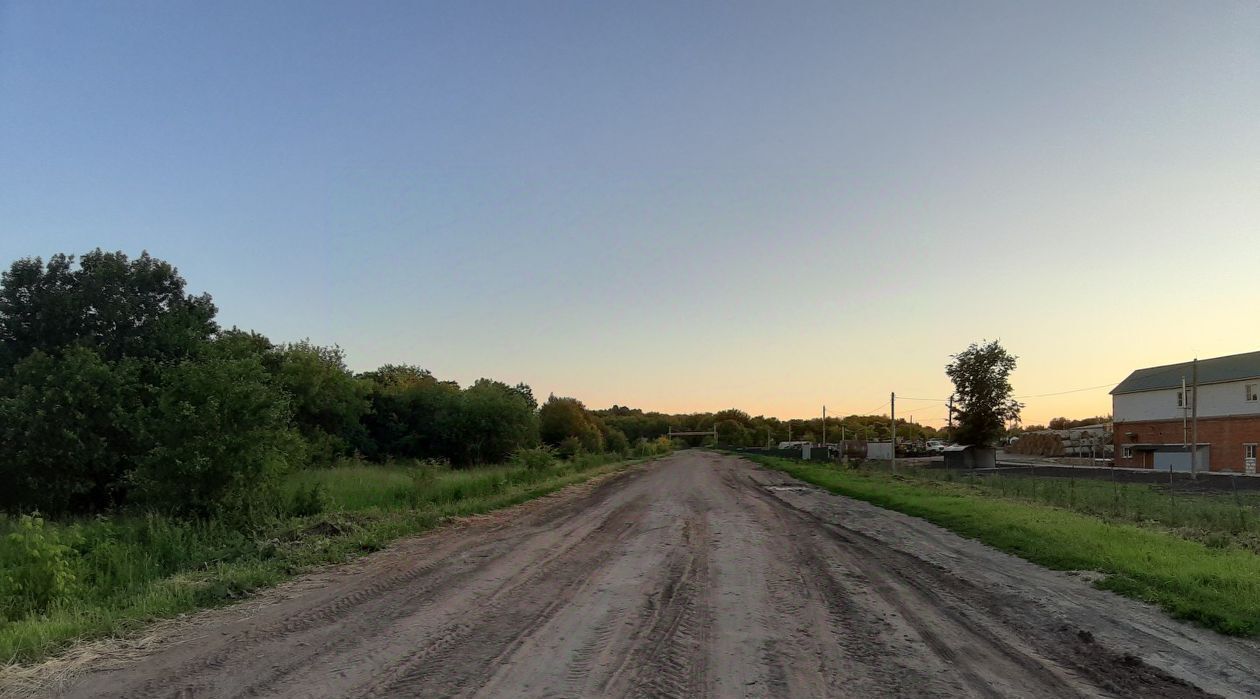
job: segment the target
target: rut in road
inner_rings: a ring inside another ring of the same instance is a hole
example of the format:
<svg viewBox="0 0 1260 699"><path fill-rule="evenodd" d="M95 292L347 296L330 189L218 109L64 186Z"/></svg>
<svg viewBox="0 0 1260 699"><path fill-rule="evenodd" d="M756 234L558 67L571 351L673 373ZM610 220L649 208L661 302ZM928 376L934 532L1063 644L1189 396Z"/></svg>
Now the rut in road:
<svg viewBox="0 0 1260 699"><path fill-rule="evenodd" d="M72 697L310 696L661 697L1083 696L1202 697L1199 686L1222 695L1251 695L1260 652L1254 643L1223 638L1167 620L1151 610L960 538L917 520L818 491L733 457L691 450L640 466L598 484L406 541L342 568L322 571L264 596L266 603L209 612L171 636L158 652L120 666L94 668L65 689Z"/></svg>

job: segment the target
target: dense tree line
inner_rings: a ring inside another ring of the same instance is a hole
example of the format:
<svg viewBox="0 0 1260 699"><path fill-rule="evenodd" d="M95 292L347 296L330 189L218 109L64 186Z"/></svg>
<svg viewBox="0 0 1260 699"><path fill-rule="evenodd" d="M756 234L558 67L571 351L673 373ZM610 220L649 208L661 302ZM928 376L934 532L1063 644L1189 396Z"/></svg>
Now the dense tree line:
<svg viewBox="0 0 1260 699"><path fill-rule="evenodd" d="M465 388L413 366L389 365L361 375L351 372L340 349L301 342L278 345L259 333L219 328L210 296L187 294L185 281L172 265L143 253L139 258L97 250L78 258L66 255L18 260L0 278L0 509L65 514L134 507L187 515L262 511L276 506L278 477L289 469L328 464L343 457L444 460L457 467L503 461L519 450L549 444L568 453L628 449L628 440L571 399L551 399L541 411L529 387L482 379Z"/></svg>
<svg viewBox="0 0 1260 699"><path fill-rule="evenodd" d="M741 410L732 408L713 413L707 412L675 415L644 411L614 405L611 409L594 411L607 425L621 432L630 440L653 439L667 434L671 427L676 431L702 431L717 428L719 442L724 445L751 447L767 446L790 440L821 441L824 433L822 417L785 420L774 417L752 416ZM828 442L838 442L841 438L856 439L887 440L892 435L889 415L851 415L846 417L829 416L826 420L826 438ZM900 417L897 421L898 438L921 440L938 436L940 431L929 426L910 423ZM704 437L689 437L685 440L693 445L704 443Z"/></svg>

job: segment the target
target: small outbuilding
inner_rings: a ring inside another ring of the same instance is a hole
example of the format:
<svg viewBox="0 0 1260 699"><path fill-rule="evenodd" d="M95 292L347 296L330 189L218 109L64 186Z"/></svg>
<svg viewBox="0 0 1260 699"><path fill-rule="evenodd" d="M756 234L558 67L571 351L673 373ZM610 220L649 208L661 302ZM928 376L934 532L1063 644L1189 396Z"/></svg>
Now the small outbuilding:
<svg viewBox="0 0 1260 699"><path fill-rule="evenodd" d="M980 447L972 445L950 445L943 450L945 468L959 469L996 468L996 450L988 447Z"/></svg>
<svg viewBox="0 0 1260 699"><path fill-rule="evenodd" d="M878 460L890 460L894 458L893 442L880 442L872 441L866 443L866 458Z"/></svg>

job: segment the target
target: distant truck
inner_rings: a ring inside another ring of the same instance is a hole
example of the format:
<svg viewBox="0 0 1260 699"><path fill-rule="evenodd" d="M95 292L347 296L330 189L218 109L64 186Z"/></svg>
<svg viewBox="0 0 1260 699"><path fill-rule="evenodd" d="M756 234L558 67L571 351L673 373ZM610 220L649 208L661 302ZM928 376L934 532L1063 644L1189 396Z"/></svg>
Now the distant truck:
<svg viewBox="0 0 1260 699"><path fill-rule="evenodd" d="M942 454L947 446L945 442L941 440L933 439L927 441L925 449L930 454Z"/></svg>
<svg viewBox="0 0 1260 699"><path fill-rule="evenodd" d="M784 450L791 449L798 449L807 445L811 445L812 443L808 441L783 441L778 444L778 449Z"/></svg>

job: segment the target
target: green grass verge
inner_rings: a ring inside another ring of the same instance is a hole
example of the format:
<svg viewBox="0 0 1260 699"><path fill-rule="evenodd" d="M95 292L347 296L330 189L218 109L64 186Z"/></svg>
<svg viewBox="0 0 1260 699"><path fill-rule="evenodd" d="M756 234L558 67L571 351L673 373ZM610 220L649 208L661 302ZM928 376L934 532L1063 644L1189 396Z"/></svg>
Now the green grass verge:
<svg viewBox="0 0 1260 699"><path fill-rule="evenodd" d="M647 459L622 460L609 456L588 456L544 468L503 466L458 470L352 464L291 474L284 487L292 495L318 487L325 506L320 514L282 518L244 531L218 521L185 522L157 516L123 516L45 523L39 535L69 547L62 553L72 577L67 592L40 611L0 620L0 663L35 661L79 641L133 631L156 620L229 602L322 564L341 562L381 548L395 538L427 531L448 519L508 507ZM0 519L0 537L7 537L20 527L14 519Z"/></svg>
<svg viewBox="0 0 1260 699"><path fill-rule="evenodd" d="M973 484L920 479L878 471L858 470L771 457L745 456L751 460L834 492L924 519L951 530L1052 569L1098 571L1105 575L1096 586L1157 605L1174 617L1191 621L1226 634L1245 636L1260 636L1260 556L1237 546L1211 547L1182 537L1170 531L1121 522L1114 522L1053 506L997 496Z"/></svg>

